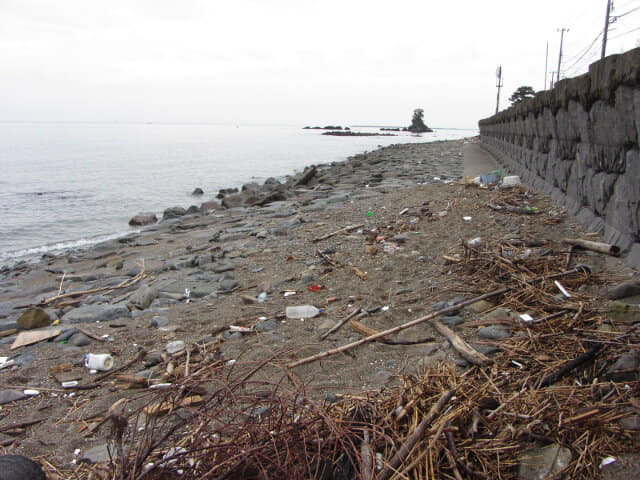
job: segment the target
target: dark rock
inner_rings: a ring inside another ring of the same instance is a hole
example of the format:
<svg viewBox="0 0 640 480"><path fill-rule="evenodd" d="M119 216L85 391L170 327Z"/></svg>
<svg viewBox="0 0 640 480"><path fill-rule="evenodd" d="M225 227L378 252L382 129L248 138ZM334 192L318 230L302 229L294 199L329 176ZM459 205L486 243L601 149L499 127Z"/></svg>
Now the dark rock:
<svg viewBox="0 0 640 480"><path fill-rule="evenodd" d="M238 192L238 188L229 188L225 189L221 189L215 198L222 199L228 195L230 195Z"/></svg>
<svg viewBox="0 0 640 480"><path fill-rule="evenodd" d="M130 311L123 305L86 305L74 309L64 315L61 320L64 323L104 322L116 319L122 317L130 318Z"/></svg>
<svg viewBox="0 0 640 480"><path fill-rule="evenodd" d="M607 290L603 295L605 299L615 300L632 296L640 295L640 281L630 281L619 284Z"/></svg>
<svg viewBox="0 0 640 480"><path fill-rule="evenodd" d="M255 324L255 330L259 332L268 332L275 331L277 327L276 321L272 320L264 320L266 321L261 321Z"/></svg>
<svg viewBox="0 0 640 480"><path fill-rule="evenodd" d="M454 316L443 316L439 318L440 322L452 328L464 322L464 320L462 317L453 315Z"/></svg>
<svg viewBox="0 0 640 480"><path fill-rule="evenodd" d="M21 455L0 455L0 480L46 480L46 476L39 464L28 458Z"/></svg>
<svg viewBox="0 0 640 480"><path fill-rule="evenodd" d="M163 216L162 220L164 220L176 218L183 216L186 214L186 210L184 208L180 207L173 207L167 209L163 212Z"/></svg>
<svg viewBox="0 0 640 480"><path fill-rule="evenodd" d="M156 288L145 285L141 287L132 295L127 303L127 307L131 309L135 309L144 310L148 308L156 297L158 293Z"/></svg>
<svg viewBox="0 0 640 480"><path fill-rule="evenodd" d="M235 265L231 263L227 262L218 262L211 266L209 269L215 273L222 273L235 270Z"/></svg>
<svg viewBox="0 0 640 480"><path fill-rule="evenodd" d="M166 317L162 316L154 316L150 324L151 327L163 327L168 325L170 320Z"/></svg>
<svg viewBox="0 0 640 480"><path fill-rule="evenodd" d="M192 205L187 208L185 215L191 215L203 213L199 206Z"/></svg>
<svg viewBox="0 0 640 480"><path fill-rule="evenodd" d="M196 196L199 195L203 195L204 193L204 192L201 187L197 187L192 191L192 195Z"/></svg>
<svg viewBox="0 0 640 480"><path fill-rule="evenodd" d="M157 216L152 212L143 212L136 215L129 220L129 226L143 226L153 224L157 222Z"/></svg>
<svg viewBox="0 0 640 480"><path fill-rule="evenodd" d="M162 362L163 360L162 356L162 352L155 352L148 354L145 359L145 368L149 368L154 366Z"/></svg>
<svg viewBox="0 0 640 480"><path fill-rule="evenodd" d="M102 463L106 463L110 461L110 456L109 449L107 444L103 444L92 448L84 453L80 457L80 461L83 462L93 464Z"/></svg>
<svg viewBox="0 0 640 480"><path fill-rule="evenodd" d="M223 278L220 282L220 289L224 291L228 291L233 289L234 288L238 285L238 283L235 279L231 278Z"/></svg>
<svg viewBox="0 0 640 480"><path fill-rule="evenodd" d="M242 337L242 333L240 332L232 332L228 330L225 332L223 336L225 340L232 340L241 339Z"/></svg>
<svg viewBox="0 0 640 480"><path fill-rule="evenodd" d="M496 340L505 338L510 336L510 329L500 326L489 326L478 329L477 333L480 338L492 340Z"/></svg>
<svg viewBox="0 0 640 480"><path fill-rule="evenodd" d="M80 347L86 346L91 344L91 341L89 337L88 337L84 334L80 332L77 332L70 337L68 341L68 344L73 346Z"/></svg>
<svg viewBox="0 0 640 480"><path fill-rule="evenodd" d="M78 332L77 328L72 327L71 328L67 328L63 330L62 331L58 336L53 339L53 342L64 342L69 340L72 336Z"/></svg>
<svg viewBox="0 0 640 480"><path fill-rule="evenodd" d="M220 203L216 201L206 201L208 202L203 202L200 207L201 211L206 214L207 212L215 210L220 210L222 207Z"/></svg>
<svg viewBox="0 0 640 480"><path fill-rule="evenodd" d="M607 378L617 382L630 381L636 380L638 377L638 372L637 370L640 365L640 353L633 350L620 356L612 366L607 370L606 374Z"/></svg>
<svg viewBox="0 0 640 480"><path fill-rule="evenodd" d="M28 307L17 320L17 324L23 329L27 330L49 326L51 323L51 319L48 313L44 310L40 308L36 307Z"/></svg>
<svg viewBox="0 0 640 480"><path fill-rule="evenodd" d="M26 398L27 396L20 391L16 390L2 390L0 393L0 405L19 400Z"/></svg>

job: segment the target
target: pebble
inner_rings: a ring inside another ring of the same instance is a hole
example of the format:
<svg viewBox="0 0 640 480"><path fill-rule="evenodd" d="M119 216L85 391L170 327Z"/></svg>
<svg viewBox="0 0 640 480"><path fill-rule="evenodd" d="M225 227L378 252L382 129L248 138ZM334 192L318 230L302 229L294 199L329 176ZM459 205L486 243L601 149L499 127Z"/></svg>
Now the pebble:
<svg viewBox="0 0 640 480"><path fill-rule="evenodd" d="M273 320L266 320L258 322L257 322L254 327L256 331L261 332L270 332L276 330L277 326L276 322Z"/></svg>
<svg viewBox="0 0 640 480"><path fill-rule="evenodd" d="M167 317L163 316L153 316L151 321L150 324L151 327L164 327L168 325L169 324L169 320Z"/></svg>
<svg viewBox="0 0 640 480"><path fill-rule="evenodd" d="M455 315L451 315L453 316L443 316L439 318L440 322L446 325L451 328L452 328L464 322L464 320L462 317Z"/></svg>
<svg viewBox="0 0 640 480"><path fill-rule="evenodd" d="M477 333L480 338L492 340L496 340L505 338L510 336L510 329L498 326L489 326L478 329Z"/></svg>

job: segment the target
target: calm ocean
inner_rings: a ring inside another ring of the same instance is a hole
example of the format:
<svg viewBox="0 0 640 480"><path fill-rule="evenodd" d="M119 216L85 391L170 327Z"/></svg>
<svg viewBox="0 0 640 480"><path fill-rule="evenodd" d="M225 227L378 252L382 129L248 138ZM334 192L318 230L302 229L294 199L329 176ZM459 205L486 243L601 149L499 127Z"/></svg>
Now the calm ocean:
<svg viewBox="0 0 640 480"><path fill-rule="evenodd" d="M22 258L38 256L45 252L86 245L131 232L127 222L135 214L142 211L162 212L167 207L197 204L214 197L220 188L239 186L250 181L262 182L270 176L279 177L301 170L307 165L345 160L348 156L389 144L455 139L476 135L476 130L440 130L420 136L405 134L394 137L341 137L323 136L318 130L304 130L298 127L257 127L198 124L20 123L0 123L0 265L12 263ZM201 187L206 193L200 198L190 197L194 187ZM357 131L378 131L378 128L353 128Z"/></svg>

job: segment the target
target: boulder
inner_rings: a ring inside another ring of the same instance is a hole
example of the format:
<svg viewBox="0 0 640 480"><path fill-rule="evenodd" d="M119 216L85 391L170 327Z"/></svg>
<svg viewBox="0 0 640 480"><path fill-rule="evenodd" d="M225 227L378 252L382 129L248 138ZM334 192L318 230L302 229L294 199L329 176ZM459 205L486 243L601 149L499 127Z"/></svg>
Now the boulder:
<svg viewBox="0 0 640 480"><path fill-rule="evenodd" d="M202 211L199 206L192 205L186 210L186 214L189 215L198 214L202 213Z"/></svg>
<svg viewBox="0 0 640 480"><path fill-rule="evenodd" d="M51 319L48 313L44 310L40 308L36 307L28 307L22 314L18 319L17 324L23 329L27 330L49 326L51 323Z"/></svg>
<svg viewBox="0 0 640 480"><path fill-rule="evenodd" d="M192 195L197 196L205 194L201 187L197 187L193 190Z"/></svg>
<svg viewBox="0 0 640 480"><path fill-rule="evenodd" d="M183 216L187 213L186 209L185 209L181 207L170 207L172 208L168 208L163 212L163 216L162 220L172 219L173 218L177 218Z"/></svg>
<svg viewBox="0 0 640 480"><path fill-rule="evenodd" d="M129 220L129 226L143 226L155 223L157 222L157 218L154 212L141 212L136 215Z"/></svg>

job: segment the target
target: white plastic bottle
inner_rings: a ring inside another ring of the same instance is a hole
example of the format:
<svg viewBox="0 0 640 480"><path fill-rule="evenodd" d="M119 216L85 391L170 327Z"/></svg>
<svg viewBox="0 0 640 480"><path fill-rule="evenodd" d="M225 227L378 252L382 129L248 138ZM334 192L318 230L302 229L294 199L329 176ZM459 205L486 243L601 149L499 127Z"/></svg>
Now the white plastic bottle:
<svg viewBox="0 0 640 480"><path fill-rule="evenodd" d="M292 306L286 307L285 313L287 318L294 319L308 318L312 318L318 315L321 311L321 310L312 305L303 305L299 306Z"/></svg>

